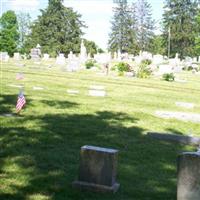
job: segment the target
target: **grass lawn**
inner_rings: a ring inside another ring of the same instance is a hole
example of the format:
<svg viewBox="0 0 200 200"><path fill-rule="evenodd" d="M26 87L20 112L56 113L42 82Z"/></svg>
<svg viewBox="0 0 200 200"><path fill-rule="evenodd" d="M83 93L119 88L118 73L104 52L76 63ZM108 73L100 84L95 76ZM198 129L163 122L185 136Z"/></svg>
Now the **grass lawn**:
<svg viewBox="0 0 200 200"><path fill-rule="evenodd" d="M1 76L0 121L1 125L0 138L0 200L7 200L136 200L176 200L176 159L179 152L196 150L195 148L174 143L154 140L146 136L146 131L154 131L171 132L182 134L192 133L198 136L200 128L200 124L175 120L163 119L154 116L155 110L178 111L200 113L200 75L189 72L181 74L179 78L187 78L187 83L169 82L162 81L158 78L142 79L106 76L101 76L93 71L83 71L75 73L64 72L58 67L49 68L43 63L39 65L26 61L26 67L18 67L13 60L1 65ZM71 183L77 178L78 172L80 147L84 145L93 145L119 149L118 182L122 185L116 194L103 194L88 192L81 192L72 188ZM24 91L27 103L20 116L6 117L1 115L7 113L15 113L15 107L19 88L8 86L23 84L25 88ZM106 98L88 96L88 89L90 85L104 85L107 93ZM191 102L196 105L193 109L180 108L175 105L176 101ZM16 73L21 71L25 74L25 80L16 81ZM67 89L79 90L79 94L75 96L67 94ZM33 90L33 86L45 88L41 91Z"/></svg>

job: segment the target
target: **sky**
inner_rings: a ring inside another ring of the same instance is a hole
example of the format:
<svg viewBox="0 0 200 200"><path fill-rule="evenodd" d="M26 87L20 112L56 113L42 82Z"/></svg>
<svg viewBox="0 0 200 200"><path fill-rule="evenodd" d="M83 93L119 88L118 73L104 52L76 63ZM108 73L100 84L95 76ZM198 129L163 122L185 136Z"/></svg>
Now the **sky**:
<svg viewBox="0 0 200 200"><path fill-rule="evenodd" d="M88 28L83 30L86 34L82 37L90 40L95 41L98 46L106 50L108 40L108 36L110 32L111 28L111 22L113 14L112 9L114 5L113 0L64 0L64 5L68 7L72 7L76 11L82 15L82 19L87 24ZM0 0L1 14L8 10L14 10L16 13L21 12L28 12L31 16L33 20L37 18L38 15L40 15L40 9L46 8L48 4L48 0ZM155 33L160 33L159 24L162 18L163 6L163 0L148 0L152 7L152 16L154 20L155 18L157 28ZM134 1L128 0L132 3Z"/></svg>

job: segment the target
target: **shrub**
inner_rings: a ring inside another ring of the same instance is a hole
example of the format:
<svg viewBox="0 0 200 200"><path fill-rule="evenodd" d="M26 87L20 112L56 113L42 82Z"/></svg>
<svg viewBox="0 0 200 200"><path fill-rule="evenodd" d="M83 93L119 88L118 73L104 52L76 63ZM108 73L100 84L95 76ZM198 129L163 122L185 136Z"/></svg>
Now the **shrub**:
<svg viewBox="0 0 200 200"><path fill-rule="evenodd" d="M90 69L91 67L95 66L95 62L96 64L95 60L91 59L89 61L88 59L85 63L86 69Z"/></svg>
<svg viewBox="0 0 200 200"><path fill-rule="evenodd" d="M163 79L167 81L174 81L175 79L175 77L173 73L167 73L163 74Z"/></svg>
<svg viewBox="0 0 200 200"><path fill-rule="evenodd" d="M143 60L142 60L141 64L148 65L149 65L153 62L149 59L145 59Z"/></svg>
<svg viewBox="0 0 200 200"><path fill-rule="evenodd" d="M147 78L151 75L152 71L151 70L147 65L148 64L144 64L144 63L140 65L138 70L137 73L137 77L140 78Z"/></svg>
<svg viewBox="0 0 200 200"><path fill-rule="evenodd" d="M121 62L116 65L115 66L119 72L129 72L131 68L129 64L127 63Z"/></svg>

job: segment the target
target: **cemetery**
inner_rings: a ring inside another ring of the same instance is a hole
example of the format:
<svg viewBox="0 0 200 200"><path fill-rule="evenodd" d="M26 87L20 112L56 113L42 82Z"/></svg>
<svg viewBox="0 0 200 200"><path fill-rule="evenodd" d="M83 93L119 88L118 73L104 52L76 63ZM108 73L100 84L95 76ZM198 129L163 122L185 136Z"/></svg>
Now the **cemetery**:
<svg viewBox="0 0 200 200"><path fill-rule="evenodd" d="M50 0L44 13L51 11L51 18L40 16L25 39L27 43L18 45L14 48L5 48L1 46L0 55L1 76L0 117L0 200L123 200L168 200L172 199L183 200L200 200L200 194L200 59L200 52L192 53L183 48L179 48L174 44L164 51L158 43L149 49L137 38L138 44L129 48L127 39L124 45L113 46L109 43L109 48L102 50L92 41L85 39L80 29L75 30L81 35L71 37L69 28L57 22L63 29L49 38L57 24L51 23L48 31L38 25L41 19L43 25L45 20L52 22L56 19L52 12L70 14L62 16L65 21L72 16L79 20L80 16L71 8L65 7L62 0ZM175 42L169 28L167 42ZM113 2L119 6L127 6L127 1ZM72 17L73 26L77 28L76 20ZM3 14L0 22L3 28ZM83 26L81 20L78 25ZM144 3L146 0L137 0ZM154 47L160 50L155 51Z"/></svg>

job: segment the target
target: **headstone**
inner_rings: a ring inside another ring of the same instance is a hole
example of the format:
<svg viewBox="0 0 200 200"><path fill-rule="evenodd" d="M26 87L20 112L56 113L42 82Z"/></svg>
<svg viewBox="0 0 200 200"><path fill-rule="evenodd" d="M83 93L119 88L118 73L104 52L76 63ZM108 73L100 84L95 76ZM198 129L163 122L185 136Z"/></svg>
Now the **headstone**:
<svg viewBox="0 0 200 200"><path fill-rule="evenodd" d="M35 86L33 86L33 90L44 90L44 88Z"/></svg>
<svg viewBox="0 0 200 200"><path fill-rule="evenodd" d="M81 66L80 60L76 58L75 58L68 60L67 72L68 71L70 72L77 71L80 69L80 64Z"/></svg>
<svg viewBox="0 0 200 200"><path fill-rule="evenodd" d="M193 103L183 102L176 102L175 104L178 106L185 108L188 108L189 109L194 107L194 104Z"/></svg>
<svg viewBox="0 0 200 200"><path fill-rule="evenodd" d="M72 90L68 89L67 92L68 94L73 95L79 94L79 91L77 90Z"/></svg>
<svg viewBox="0 0 200 200"><path fill-rule="evenodd" d="M120 185L116 182L117 168L117 162L118 150L91 146L83 146L81 149L80 160L80 164L79 175L78 180L73 182L73 186L82 189L86 189L99 192L113 192L113 193L117 191Z"/></svg>
<svg viewBox="0 0 200 200"><path fill-rule="evenodd" d="M56 60L56 64L61 65L65 65L66 63L65 57L64 54L59 54L59 56L57 56Z"/></svg>
<svg viewBox="0 0 200 200"><path fill-rule="evenodd" d="M153 61L151 62L155 65L158 65L163 63L164 59L162 55L154 55L153 57Z"/></svg>
<svg viewBox="0 0 200 200"><path fill-rule="evenodd" d="M179 112L165 111L156 111L155 114L156 116L167 119L175 119L185 121L190 121L196 123L200 123L200 114L192 113Z"/></svg>
<svg viewBox="0 0 200 200"><path fill-rule="evenodd" d="M159 68L158 74L161 75L165 74L166 73L172 73L173 71L173 69L171 65L160 65Z"/></svg>
<svg viewBox="0 0 200 200"><path fill-rule="evenodd" d="M21 56L20 53L14 53L14 60L21 60Z"/></svg>
<svg viewBox="0 0 200 200"><path fill-rule="evenodd" d="M49 54L45 53L43 56L43 59L41 60L48 61L49 59Z"/></svg>
<svg viewBox="0 0 200 200"><path fill-rule="evenodd" d="M80 59L82 63L86 63L85 62L87 59L87 52L86 48L84 44L84 42L82 39L81 44L80 55Z"/></svg>
<svg viewBox="0 0 200 200"><path fill-rule="evenodd" d="M74 57L73 52L71 50L70 53L68 55L68 59L73 59Z"/></svg>
<svg viewBox="0 0 200 200"><path fill-rule="evenodd" d="M89 90L89 96L101 97L105 97L106 96L106 92L102 90Z"/></svg>
<svg viewBox="0 0 200 200"><path fill-rule="evenodd" d="M0 52L0 60L3 61L8 62L9 58L10 58L8 54L8 52Z"/></svg>
<svg viewBox="0 0 200 200"><path fill-rule="evenodd" d="M179 155L177 161L178 180L177 181L177 200L199 200L200 198L200 153L198 152L186 152Z"/></svg>
<svg viewBox="0 0 200 200"><path fill-rule="evenodd" d="M30 53L31 55L31 59L37 61L39 60L41 55L41 51L40 48L34 48L32 50L31 48L31 53Z"/></svg>

